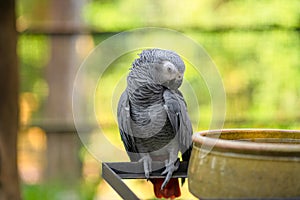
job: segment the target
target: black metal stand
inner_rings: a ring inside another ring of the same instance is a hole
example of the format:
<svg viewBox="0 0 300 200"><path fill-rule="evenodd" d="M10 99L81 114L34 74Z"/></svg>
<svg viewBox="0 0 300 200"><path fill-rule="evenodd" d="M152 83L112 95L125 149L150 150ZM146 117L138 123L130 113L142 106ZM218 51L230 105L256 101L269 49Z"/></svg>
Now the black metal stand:
<svg viewBox="0 0 300 200"><path fill-rule="evenodd" d="M143 172L143 163L139 162L115 162L113 163L102 163L102 175L103 179L107 181L116 192L124 199L135 200L139 199L121 179L146 179L146 178ZM161 173L165 168L164 166L165 164L161 162L152 162L152 169L160 169L155 171L150 174L150 178L163 178L166 176L162 176ZM174 172L172 178L187 178L187 170L188 166L187 162L180 162L178 170Z"/></svg>

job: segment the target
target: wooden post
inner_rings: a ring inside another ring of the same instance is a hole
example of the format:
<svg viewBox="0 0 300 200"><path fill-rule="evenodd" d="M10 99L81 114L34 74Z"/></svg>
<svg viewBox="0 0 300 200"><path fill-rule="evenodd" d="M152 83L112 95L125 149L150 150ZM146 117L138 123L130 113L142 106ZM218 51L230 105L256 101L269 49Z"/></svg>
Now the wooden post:
<svg viewBox="0 0 300 200"><path fill-rule="evenodd" d="M17 143L18 121L18 73L16 49L17 34L15 28L15 2L12 0L4 0L0 2L0 25L1 29L0 34L0 199L9 200L13 200L20 199L19 179L17 167Z"/></svg>
<svg viewBox="0 0 300 200"><path fill-rule="evenodd" d="M49 96L46 105L45 120L47 126L73 127L72 102L72 98L73 84L77 70L80 64L80 60L76 51L76 42L79 36L75 35L63 35L55 34L51 36L51 54L50 61L46 70L46 76L49 87ZM79 154L80 142L75 130L57 131L47 131L47 163L46 178L53 180L66 181L73 184L81 176L81 167L79 159ZM80 29L82 22L80 19L82 5L84 1L64 0L52 0L50 8L50 23L48 28L52 32L64 32L68 30Z"/></svg>

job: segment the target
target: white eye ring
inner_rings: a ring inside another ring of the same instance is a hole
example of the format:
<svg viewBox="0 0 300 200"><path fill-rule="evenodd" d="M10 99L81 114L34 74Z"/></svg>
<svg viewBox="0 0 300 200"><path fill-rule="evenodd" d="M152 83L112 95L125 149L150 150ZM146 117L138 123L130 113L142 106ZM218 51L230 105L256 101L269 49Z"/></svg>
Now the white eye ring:
<svg viewBox="0 0 300 200"><path fill-rule="evenodd" d="M164 67L166 67L168 72L170 72L171 73L174 69L175 66L171 63L167 61L167 62L164 63Z"/></svg>

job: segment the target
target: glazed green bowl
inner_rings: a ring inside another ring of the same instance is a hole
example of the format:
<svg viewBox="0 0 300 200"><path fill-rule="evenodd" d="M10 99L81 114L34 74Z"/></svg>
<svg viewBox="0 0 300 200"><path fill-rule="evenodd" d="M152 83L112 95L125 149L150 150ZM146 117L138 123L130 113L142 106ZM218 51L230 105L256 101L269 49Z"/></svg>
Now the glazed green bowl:
<svg viewBox="0 0 300 200"><path fill-rule="evenodd" d="M200 132L193 135L193 147L188 172L188 182L190 192L195 196L201 199L230 199L253 198L300 198L300 131L286 130L254 129L232 129L228 130L216 130Z"/></svg>

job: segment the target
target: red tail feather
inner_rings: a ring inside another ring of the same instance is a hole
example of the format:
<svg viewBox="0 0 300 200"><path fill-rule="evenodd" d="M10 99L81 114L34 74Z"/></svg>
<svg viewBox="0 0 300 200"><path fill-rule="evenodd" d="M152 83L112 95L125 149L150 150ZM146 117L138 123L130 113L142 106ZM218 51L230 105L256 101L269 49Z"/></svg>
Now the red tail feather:
<svg viewBox="0 0 300 200"><path fill-rule="evenodd" d="M171 178L170 180L163 190L161 190L161 186L164 181L164 179L163 178L159 178L157 179L151 179L152 184L153 182L154 188L154 192L156 197L159 198L170 198L172 199L180 196L181 194L179 184L179 182L177 178Z"/></svg>

